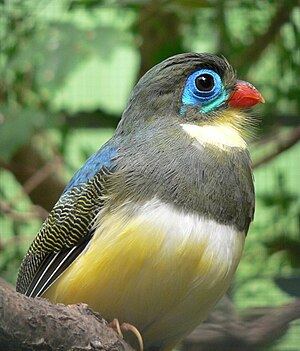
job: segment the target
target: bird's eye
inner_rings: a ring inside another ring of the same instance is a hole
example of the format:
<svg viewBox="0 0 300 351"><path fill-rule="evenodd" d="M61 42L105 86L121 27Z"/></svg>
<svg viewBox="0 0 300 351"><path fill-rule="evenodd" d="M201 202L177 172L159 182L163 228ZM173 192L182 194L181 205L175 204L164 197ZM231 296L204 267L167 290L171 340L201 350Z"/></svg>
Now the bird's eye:
<svg viewBox="0 0 300 351"><path fill-rule="evenodd" d="M211 69L207 69L203 68L196 71L191 74L187 78L185 86L182 95L182 100L183 106L190 105L199 106L201 111L207 112L211 110L217 106L222 105L226 101L228 93L226 89L223 84L221 77L218 73ZM180 111L184 111L184 107L183 109Z"/></svg>
<svg viewBox="0 0 300 351"><path fill-rule="evenodd" d="M203 92L207 92L211 91L214 87L215 84L213 76L209 74L200 74L195 80L195 84L198 90Z"/></svg>

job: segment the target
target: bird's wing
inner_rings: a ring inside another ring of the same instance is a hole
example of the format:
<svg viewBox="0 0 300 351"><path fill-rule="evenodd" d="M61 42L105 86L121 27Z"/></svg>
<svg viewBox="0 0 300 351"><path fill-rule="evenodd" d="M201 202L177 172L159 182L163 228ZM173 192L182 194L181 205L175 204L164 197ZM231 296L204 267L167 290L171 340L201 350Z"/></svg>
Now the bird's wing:
<svg viewBox="0 0 300 351"><path fill-rule="evenodd" d="M114 172L114 162L117 152L115 147L108 143L92 156L87 161L84 165L74 176L66 188L58 201L43 224L38 234L29 249L23 261L18 274L16 289L28 296L34 297L41 296L49 287L81 253L89 242L93 234L93 222L97 214L102 207L104 202L103 197L105 194L105 183L110 174Z"/></svg>

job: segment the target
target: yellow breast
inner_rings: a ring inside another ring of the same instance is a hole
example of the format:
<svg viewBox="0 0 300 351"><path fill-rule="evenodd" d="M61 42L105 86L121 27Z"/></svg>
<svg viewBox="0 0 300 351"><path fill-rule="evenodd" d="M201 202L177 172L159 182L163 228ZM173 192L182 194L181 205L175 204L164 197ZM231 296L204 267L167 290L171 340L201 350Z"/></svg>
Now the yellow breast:
<svg viewBox="0 0 300 351"><path fill-rule="evenodd" d="M214 221L201 218L194 214L186 214L158 200L153 200L135 208L131 203L114 213L100 212L96 222L96 232L89 245L79 257L46 292L44 296L55 302L71 303L84 302L110 320L114 318L131 323L139 329L143 336L145 345L157 345L172 346L206 317L209 311L225 292L240 259L244 241L244 233L239 233L232 227L218 224Z"/></svg>

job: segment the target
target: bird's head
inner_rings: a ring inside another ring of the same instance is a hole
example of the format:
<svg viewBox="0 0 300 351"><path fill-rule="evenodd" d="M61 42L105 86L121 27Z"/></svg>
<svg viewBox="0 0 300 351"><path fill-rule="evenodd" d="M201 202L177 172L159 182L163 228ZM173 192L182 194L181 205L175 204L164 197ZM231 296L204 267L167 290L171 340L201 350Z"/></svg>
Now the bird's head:
<svg viewBox="0 0 300 351"><path fill-rule="evenodd" d="M235 72L226 59L210 54L185 53L173 56L153 67L143 76L134 88L123 116L124 126L130 121L130 129L141 128L141 122L145 125L161 123L166 119L169 123L172 119L183 126L187 126L188 130L191 126L229 126L238 130L242 130L246 120L246 115L241 111L264 101L263 97L255 87L249 83L237 79Z"/></svg>

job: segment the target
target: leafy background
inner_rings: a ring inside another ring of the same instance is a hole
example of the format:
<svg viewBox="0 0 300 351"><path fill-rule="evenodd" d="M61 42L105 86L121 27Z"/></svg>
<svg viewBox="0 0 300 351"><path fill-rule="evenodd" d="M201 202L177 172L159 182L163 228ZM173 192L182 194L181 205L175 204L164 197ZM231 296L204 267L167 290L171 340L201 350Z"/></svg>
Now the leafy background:
<svg viewBox="0 0 300 351"><path fill-rule="evenodd" d="M0 240L0 276L11 283L15 282L17 270L26 249L69 179L85 160L111 136L125 106L129 94L138 78L154 64L173 54L186 51L209 52L225 55L237 70L240 78L251 81L264 95L267 104L256 107L254 117L261 121L249 148L254 161L257 198L256 216L247 239L244 255L230 291L230 296L239 314L284 304L300 296L300 151L299 86L300 66L300 9L298 1L253 0L179 0L175 1L133 0L113 1L73 0L12 0L0 2ZM300 322L295 321L284 336L270 345L269 350L300 350Z"/></svg>

